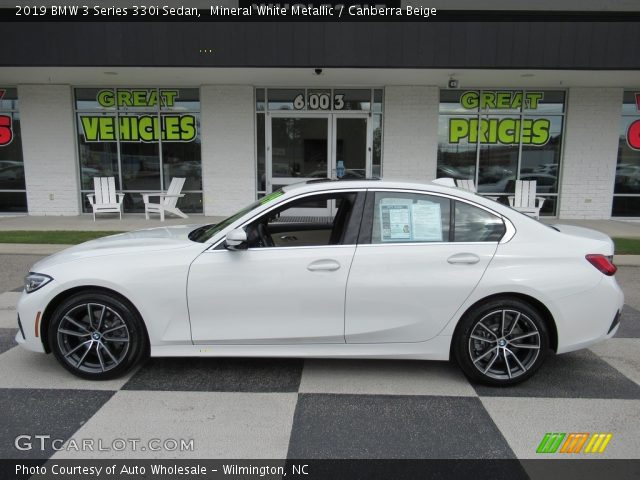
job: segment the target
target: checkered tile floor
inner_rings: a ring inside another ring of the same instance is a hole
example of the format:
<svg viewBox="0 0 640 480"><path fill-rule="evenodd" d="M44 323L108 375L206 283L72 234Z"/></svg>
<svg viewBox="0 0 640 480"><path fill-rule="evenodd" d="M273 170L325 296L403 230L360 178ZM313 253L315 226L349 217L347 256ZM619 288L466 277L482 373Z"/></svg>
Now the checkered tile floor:
<svg viewBox="0 0 640 480"><path fill-rule="evenodd" d="M194 452L170 452L176 458L534 458L536 447L546 432L613 432L613 438L602 458L640 458L640 311L627 305L617 337L589 350L550 358L536 376L522 385L502 390L471 384L454 366L440 362L244 359L152 359L125 378L99 383L79 380L62 369L51 356L30 353L14 345L12 323L15 313L8 307L18 294L7 292L0 299L0 341L0 408L2 412L0 458L50 457L59 458L166 458L167 452L65 452L41 451L18 452L13 445L15 436L47 434L53 438L102 440L107 446L116 438L135 438L144 442L154 438L194 439Z"/></svg>

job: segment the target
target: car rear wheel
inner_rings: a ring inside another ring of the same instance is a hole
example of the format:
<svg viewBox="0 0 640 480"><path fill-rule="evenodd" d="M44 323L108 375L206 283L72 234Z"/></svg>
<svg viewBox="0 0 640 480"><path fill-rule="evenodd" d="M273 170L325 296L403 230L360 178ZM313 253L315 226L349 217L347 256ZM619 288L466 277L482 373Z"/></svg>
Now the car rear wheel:
<svg viewBox="0 0 640 480"><path fill-rule="evenodd" d="M463 317L454 337L453 351L455 359L465 374L473 380L492 386L505 386L517 384L531 377L544 361L549 345L549 335L542 315L529 304L518 299L503 298L486 302L474 308Z"/></svg>
<svg viewBox="0 0 640 480"><path fill-rule="evenodd" d="M49 330L49 340L51 349L58 360L67 370L82 378L96 380L105 380L120 376L134 366L146 352L146 337L141 319L133 307L124 300L103 292L84 292L71 297L58 306L53 315Z"/></svg>

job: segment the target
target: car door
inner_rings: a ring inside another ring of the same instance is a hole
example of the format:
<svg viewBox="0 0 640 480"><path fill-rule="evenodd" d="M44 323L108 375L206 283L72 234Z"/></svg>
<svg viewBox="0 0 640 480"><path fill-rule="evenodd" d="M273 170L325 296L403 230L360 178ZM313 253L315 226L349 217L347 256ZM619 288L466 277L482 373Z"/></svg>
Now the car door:
<svg viewBox="0 0 640 480"><path fill-rule="evenodd" d="M231 251L221 245L200 255L191 265L187 290L193 342L197 344L285 344L308 343L344 343L344 314L346 281L354 253L364 200L364 190L359 201L358 193L342 191L334 194L313 195L288 202L284 207L277 207L244 225L250 245L245 250ZM332 219L322 219L287 216L287 211L332 200L339 201L340 206ZM255 234L260 223L272 231L271 240L277 236L277 241L266 241ZM327 235L327 221L333 227Z"/></svg>
<svg viewBox="0 0 640 480"><path fill-rule="evenodd" d="M368 191L359 242L348 281L345 317L345 338L348 343L415 342L428 341L438 334L475 288L496 251L498 242L505 232L505 225L501 218L486 210L463 201L443 196L412 191L385 191Z"/></svg>

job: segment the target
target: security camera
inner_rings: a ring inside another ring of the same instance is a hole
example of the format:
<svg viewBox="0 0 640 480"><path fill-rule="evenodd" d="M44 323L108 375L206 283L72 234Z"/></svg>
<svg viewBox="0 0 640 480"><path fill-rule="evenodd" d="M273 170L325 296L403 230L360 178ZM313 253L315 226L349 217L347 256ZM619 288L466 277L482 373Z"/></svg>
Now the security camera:
<svg viewBox="0 0 640 480"><path fill-rule="evenodd" d="M323 73L323 69L321 68L315 68L314 71L316 75L321 75Z"/></svg>
<svg viewBox="0 0 640 480"><path fill-rule="evenodd" d="M453 78L450 78L448 82L448 88L453 89L458 88L459 84L458 80Z"/></svg>

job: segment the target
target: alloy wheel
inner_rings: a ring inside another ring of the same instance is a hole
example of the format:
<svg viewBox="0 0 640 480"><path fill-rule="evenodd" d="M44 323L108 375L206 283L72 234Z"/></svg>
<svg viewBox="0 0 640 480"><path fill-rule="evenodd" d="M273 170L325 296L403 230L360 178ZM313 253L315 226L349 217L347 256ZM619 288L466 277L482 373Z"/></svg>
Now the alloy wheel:
<svg viewBox="0 0 640 480"><path fill-rule="evenodd" d="M541 349L541 341L540 332L531 318L522 312L514 309L497 309L483 316L472 328L468 341L468 348L471 362L480 373L491 378L501 380L517 378L526 373L535 364Z"/></svg>
<svg viewBox="0 0 640 480"><path fill-rule="evenodd" d="M114 369L124 361L129 350L130 340L129 328L121 315L106 304L90 302L77 305L65 312L57 327L57 343L63 359L73 368L88 373L102 373Z"/></svg>

